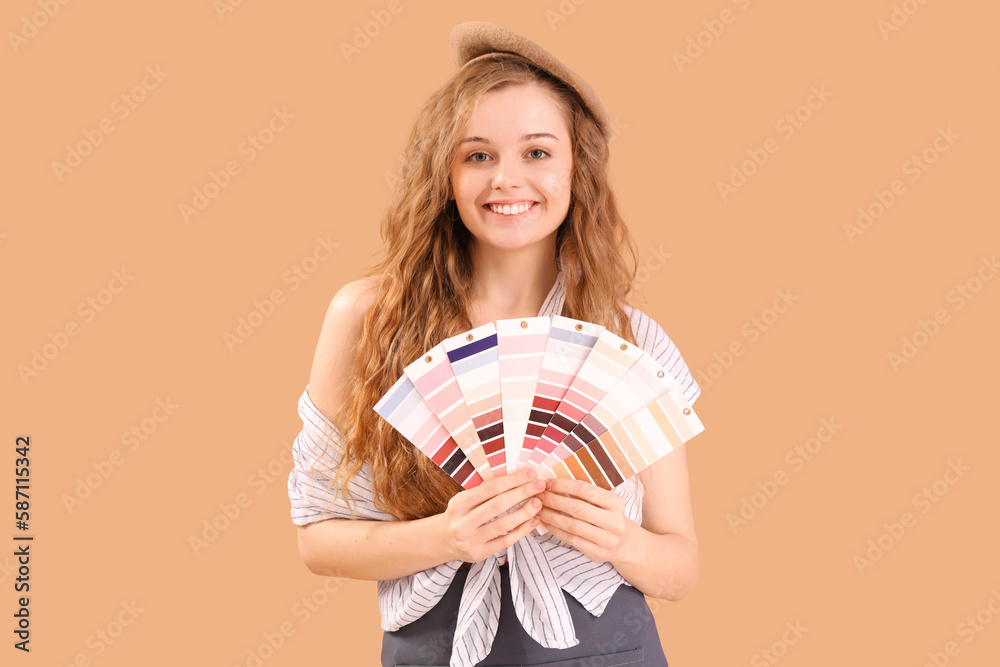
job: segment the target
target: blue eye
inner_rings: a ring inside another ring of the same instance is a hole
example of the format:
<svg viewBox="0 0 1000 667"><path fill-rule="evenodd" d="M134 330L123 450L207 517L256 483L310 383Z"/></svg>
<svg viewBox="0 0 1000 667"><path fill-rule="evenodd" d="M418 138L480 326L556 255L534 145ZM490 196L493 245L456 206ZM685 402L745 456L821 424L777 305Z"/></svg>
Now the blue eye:
<svg viewBox="0 0 1000 667"><path fill-rule="evenodd" d="M477 162L481 162L484 160L477 160L473 159L474 157L475 156L480 155L485 156L486 154L482 152L475 152L471 154L465 159L468 161Z"/></svg>

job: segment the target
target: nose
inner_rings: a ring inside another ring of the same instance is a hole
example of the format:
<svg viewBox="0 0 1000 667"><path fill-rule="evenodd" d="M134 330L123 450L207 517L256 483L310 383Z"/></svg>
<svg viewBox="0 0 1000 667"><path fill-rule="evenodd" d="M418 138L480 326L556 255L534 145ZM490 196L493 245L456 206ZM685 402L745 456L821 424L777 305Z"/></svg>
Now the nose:
<svg viewBox="0 0 1000 667"><path fill-rule="evenodd" d="M522 166L516 158L506 157L501 157L496 161L491 180L492 187L496 189L505 190L522 184L523 180Z"/></svg>

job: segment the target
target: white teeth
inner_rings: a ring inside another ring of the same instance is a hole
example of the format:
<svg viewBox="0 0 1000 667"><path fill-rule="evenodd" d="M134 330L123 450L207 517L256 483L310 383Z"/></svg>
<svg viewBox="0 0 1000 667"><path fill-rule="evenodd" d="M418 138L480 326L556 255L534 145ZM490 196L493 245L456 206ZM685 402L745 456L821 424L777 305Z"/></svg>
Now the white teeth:
<svg viewBox="0 0 1000 667"><path fill-rule="evenodd" d="M513 215L521 213L529 209L533 203L529 202L525 203L512 205L503 205L501 206L490 204L491 210L496 213L506 215Z"/></svg>

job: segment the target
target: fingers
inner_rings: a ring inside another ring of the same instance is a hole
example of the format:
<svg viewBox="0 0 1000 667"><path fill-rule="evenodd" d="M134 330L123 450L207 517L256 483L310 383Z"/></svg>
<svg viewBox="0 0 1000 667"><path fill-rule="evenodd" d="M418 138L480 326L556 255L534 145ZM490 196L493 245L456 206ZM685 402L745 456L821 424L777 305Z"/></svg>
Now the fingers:
<svg viewBox="0 0 1000 667"><path fill-rule="evenodd" d="M516 505L544 490L544 482L536 479L527 482L503 492L485 502L468 513L477 527L490 522L499 517Z"/></svg>
<svg viewBox="0 0 1000 667"><path fill-rule="evenodd" d="M506 548L539 524L536 515L542 508L541 501L532 497L519 508L478 527L463 541L465 551L462 559L472 562L481 560L491 554Z"/></svg>
<svg viewBox="0 0 1000 667"><path fill-rule="evenodd" d="M587 483L581 483L570 485L554 485L546 491L543 502L545 508L537 515L547 526L554 525L600 543L598 536L601 531L608 531L613 534L619 534L623 530L624 500L616 494ZM561 482L578 481L561 479Z"/></svg>
<svg viewBox="0 0 1000 667"><path fill-rule="evenodd" d="M615 509L622 498L612 491L604 489L592 483L576 479L560 478L546 479L546 490L552 493L546 495L559 495L564 498L567 496L581 500L585 503L606 509ZM582 508L583 504L571 505L570 507Z"/></svg>
<svg viewBox="0 0 1000 667"><path fill-rule="evenodd" d="M605 562L606 558L607 548L592 541L576 533L550 523L544 523L545 528L553 535L559 539L574 547L596 562Z"/></svg>
<svg viewBox="0 0 1000 667"><path fill-rule="evenodd" d="M477 529L476 534L477 538L486 541L503 535L521 524L534 518L543 507L541 501L536 498L531 498L519 508L497 518L489 522Z"/></svg>
<svg viewBox="0 0 1000 667"><path fill-rule="evenodd" d="M449 500L448 509L450 535L456 545L456 551L465 560L476 561L507 547L532 530L539 522L532 522L543 505L537 496L543 493L545 486L544 481L538 479L537 471L528 469L494 478L474 488L457 493Z"/></svg>
<svg viewBox="0 0 1000 667"><path fill-rule="evenodd" d="M510 532L490 540L486 543L493 553L504 550L526 535L540 523L538 519L533 516L537 509L532 508L532 516L524 519L521 523L514 525ZM522 517L523 509L504 518L505 522L510 517ZM532 504L537 501L533 500L525 504L525 508L531 508Z"/></svg>
<svg viewBox="0 0 1000 667"><path fill-rule="evenodd" d="M584 518L576 518L572 515L560 513L544 507L537 515L540 521L545 524L546 529L565 541L564 534L570 534L579 540L584 540L595 547L610 548L617 544L618 539L624 531L624 527L614 523L602 524L590 522Z"/></svg>
<svg viewBox="0 0 1000 667"><path fill-rule="evenodd" d="M508 490L527 483L537 478L537 472L531 468L514 473L498 476L486 481L474 488L460 492L453 497L452 501L458 504L466 511L470 511L499 494Z"/></svg>

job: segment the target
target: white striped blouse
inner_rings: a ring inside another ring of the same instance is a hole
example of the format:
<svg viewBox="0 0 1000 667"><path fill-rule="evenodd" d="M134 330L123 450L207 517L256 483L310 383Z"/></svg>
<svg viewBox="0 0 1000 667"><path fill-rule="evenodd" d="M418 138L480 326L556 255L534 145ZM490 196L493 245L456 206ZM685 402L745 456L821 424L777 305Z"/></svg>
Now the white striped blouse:
<svg viewBox="0 0 1000 667"><path fill-rule="evenodd" d="M509 563L512 598L526 632L540 644L550 648L568 648L579 643L562 590L577 599L594 617L600 616L619 585L630 585L610 563L597 563L578 550L549 533L539 536L534 530L503 552L471 565L463 592L453 642L451 667L472 667L489 655L499 620L501 598L499 565ZM332 450L337 446L337 432L331 421L316 408L309 397L307 385L297 404L304 427L293 443L293 467L287 480L293 523L299 526L328 519L350 518L349 508L340 494L331 495L328 472L336 462L328 458L314 468L329 438ZM463 560L454 560L400 579L379 581L377 586L382 630L392 632L424 615L445 594ZM654 320L637 309L625 305L638 344L679 381L689 402L693 403L701 392L676 346ZM365 464L349 484L359 518L370 520L397 520L374 506L369 464ZM641 526L643 490L636 474L612 490L625 500L625 515ZM566 296L561 271L538 315L560 315Z"/></svg>

